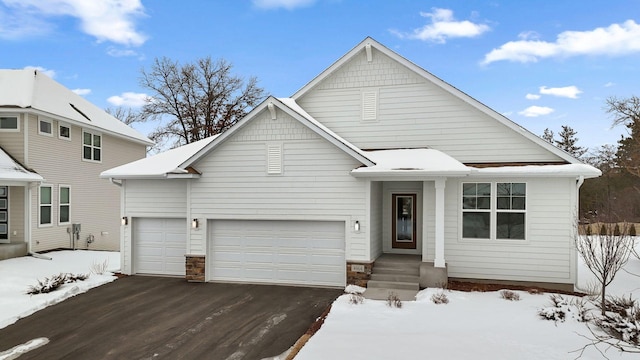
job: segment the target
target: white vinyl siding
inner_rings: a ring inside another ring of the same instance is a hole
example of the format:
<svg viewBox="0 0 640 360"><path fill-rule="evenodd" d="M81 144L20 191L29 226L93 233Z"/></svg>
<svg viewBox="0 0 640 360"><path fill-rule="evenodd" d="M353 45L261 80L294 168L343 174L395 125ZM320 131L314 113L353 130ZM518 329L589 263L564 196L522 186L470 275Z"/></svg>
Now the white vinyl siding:
<svg viewBox="0 0 640 360"><path fill-rule="evenodd" d="M95 241L88 246L93 250L120 250L121 217L120 212L120 187L116 186L106 179L100 179L99 176L102 171L145 157L146 146L106 134L102 136L103 145L111 150L102 160L102 164L83 161L80 153L82 146L82 127L70 126L71 141L62 141L56 137L38 136L37 116L29 115L28 161L25 165L34 169L50 183L54 184L53 225L48 227L38 227L32 230L32 251L39 251L71 247L70 236L67 230L69 224L58 225L58 184L67 185L72 189L70 209L70 221L81 224L82 230L77 244L78 248L87 248L87 237L93 234ZM31 209L31 216L34 226L38 225L39 212L38 187L33 190Z"/></svg>
<svg viewBox="0 0 640 360"><path fill-rule="evenodd" d="M573 215L576 204L576 180L568 178L560 179L531 178L526 180L526 241L514 240L489 241L485 240L463 240L460 226L461 216L460 205L462 182L451 178L446 182L445 207L445 256L449 277L460 278L487 279L563 283L575 283L575 268L572 232L573 228ZM476 182L507 183L525 183L525 179L480 179Z"/></svg>
<svg viewBox="0 0 640 360"><path fill-rule="evenodd" d="M200 179L192 183L191 204L192 217L214 219L245 219L342 221L349 224L353 221L360 220L362 228L366 227L366 205L368 194L362 181L351 176L350 171L361 164L335 146L322 139L297 121L287 116L280 116L274 122L267 112L261 114L243 129L234 134L233 138L219 146L216 150L193 166L203 173ZM287 170L280 176L269 176L264 170L266 166L265 143L271 141L283 142L283 168ZM364 232L355 233L351 231L347 234L346 259L369 260L370 253L368 243ZM197 249L204 249L202 235L192 231L191 242L192 254Z"/></svg>
<svg viewBox="0 0 640 360"><path fill-rule="evenodd" d="M374 49L373 63L367 63L364 52L350 61L297 101L309 114L347 140L362 149L420 148L429 147L442 151L464 163L557 161L561 159L523 136L453 95L391 60ZM362 87L378 87L378 95L376 121L370 122L362 121Z"/></svg>

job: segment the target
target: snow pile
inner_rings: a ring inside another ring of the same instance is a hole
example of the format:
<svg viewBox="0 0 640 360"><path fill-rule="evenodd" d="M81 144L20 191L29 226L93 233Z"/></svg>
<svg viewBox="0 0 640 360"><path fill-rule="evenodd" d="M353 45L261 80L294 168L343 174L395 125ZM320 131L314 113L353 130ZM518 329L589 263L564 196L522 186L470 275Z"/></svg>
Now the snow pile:
<svg viewBox="0 0 640 360"><path fill-rule="evenodd" d="M33 339L26 343L18 345L8 350L0 352L0 360L12 360L17 358L26 353L49 343L49 339L44 337Z"/></svg>
<svg viewBox="0 0 640 360"><path fill-rule="evenodd" d="M38 281L46 278L50 278L60 273L89 273L92 265L97 261L102 262L107 261L111 264L110 271L118 271L120 267L120 252L73 250L52 252L45 254L53 260L45 260L32 257L23 257L0 261L0 313L0 329L14 323L18 320L46 307L57 303L77 294L85 292L94 287L113 281L117 278L110 272L102 275L91 274L86 280L77 282L63 284L56 290L46 294L28 295L27 292L30 287L38 285Z"/></svg>

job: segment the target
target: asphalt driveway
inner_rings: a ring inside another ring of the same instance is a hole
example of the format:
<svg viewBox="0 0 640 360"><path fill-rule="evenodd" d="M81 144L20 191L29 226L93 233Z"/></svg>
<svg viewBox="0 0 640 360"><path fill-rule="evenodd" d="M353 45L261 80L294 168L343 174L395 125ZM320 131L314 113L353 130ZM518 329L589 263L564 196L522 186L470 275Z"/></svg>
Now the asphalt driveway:
<svg viewBox="0 0 640 360"><path fill-rule="evenodd" d="M47 337L50 343L21 356L20 359L150 359L259 359L279 355L289 348L342 292L338 289L207 283L189 283L177 278L131 276L120 279L42 310L7 327L0 330L0 352L36 338Z"/></svg>

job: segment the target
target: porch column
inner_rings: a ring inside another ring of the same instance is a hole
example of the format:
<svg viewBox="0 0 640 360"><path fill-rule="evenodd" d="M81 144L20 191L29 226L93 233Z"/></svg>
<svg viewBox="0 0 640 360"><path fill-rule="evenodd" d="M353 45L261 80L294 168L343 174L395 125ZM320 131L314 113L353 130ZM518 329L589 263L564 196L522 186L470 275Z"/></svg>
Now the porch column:
<svg viewBox="0 0 640 360"><path fill-rule="evenodd" d="M428 208L429 201L428 196L429 191L428 186L429 185L427 181L423 181L422 184L423 187L422 192L422 207L421 211L422 215L422 262L430 262L430 259L428 257L428 240L432 238L429 233L428 224L428 216L429 211L425 210Z"/></svg>
<svg viewBox="0 0 640 360"><path fill-rule="evenodd" d="M439 178L435 180L435 191L436 189L435 198L435 248L434 267L445 268L444 249L444 232L445 192L444 194L445 188L446 178Z"/></svg>

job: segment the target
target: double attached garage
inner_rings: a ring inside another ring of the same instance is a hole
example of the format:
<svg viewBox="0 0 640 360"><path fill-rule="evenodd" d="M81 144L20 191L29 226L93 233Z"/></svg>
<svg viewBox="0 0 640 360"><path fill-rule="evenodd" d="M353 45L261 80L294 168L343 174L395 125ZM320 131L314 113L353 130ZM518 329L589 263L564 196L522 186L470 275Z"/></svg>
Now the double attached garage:
<svg viewBox="0 0 640 360"><path fill-rule="evenodd" d="M218 281L304 285L344 286L346 280L345 251L345 223L337 221L235 220L210 220L207 224L206 280ZM185 276L185 259L189 225L186 219L164 218L133 218L132 243L133 272L139 274Z"/></svg>

